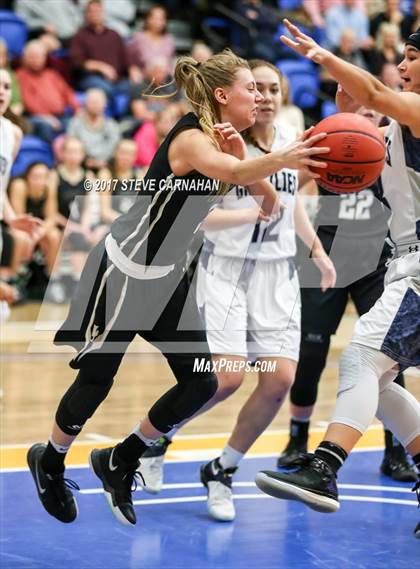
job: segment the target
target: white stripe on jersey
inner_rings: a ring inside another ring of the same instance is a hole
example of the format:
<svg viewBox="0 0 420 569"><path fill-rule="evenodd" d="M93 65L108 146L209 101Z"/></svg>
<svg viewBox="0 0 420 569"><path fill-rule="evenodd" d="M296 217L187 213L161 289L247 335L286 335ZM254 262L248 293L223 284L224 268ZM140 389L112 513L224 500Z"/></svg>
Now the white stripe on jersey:
<svg viewBox="0 0 420 569"><path fill-rule="evenodd" d="M270 180L275 188L280 194L281 201L288 207L282 211L281 219L273 222L261 222L255 225L251 223L227 229L205 232L205 238L213 245L212 250L213 254L220 256L265 260L269 261L283 258L292 257L296 254L296 246L294 224L294 216L295 196L298 189L298 171L285 168L271 176ZM257 208L257 204L253 197L248 194L246 188L234 186L223 199L219 207L228 210L238 210L248 208ZM272 150L278 150L296 139L296 131L287 126L276 124ZM264 153L252 144L247 146L250 156L257 157Z"/></svg>
<svg viewBox="0 0 420 569"><path fill-rule="evenodd" d="M387 152L386 163L381 176L384 196L389 204L392 212L389 222L390 233L392 241L399 246L415 242L420 239L416 231L416 223L420 226L420 172L406 162L406 154L401 126L393 120L387 129L385 137ZM417 154L417 165L420 155L420 139L416 140L414 149Z"/></svg>

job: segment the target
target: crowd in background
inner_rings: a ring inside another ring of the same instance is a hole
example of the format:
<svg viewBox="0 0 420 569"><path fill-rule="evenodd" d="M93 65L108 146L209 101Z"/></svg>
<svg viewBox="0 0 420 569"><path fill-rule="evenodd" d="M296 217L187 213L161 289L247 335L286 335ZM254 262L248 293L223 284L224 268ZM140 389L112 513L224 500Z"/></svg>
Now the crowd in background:
<svg viewBox="0 0 420 569"><path fill-rule="evenodd" d="M58 252L65 256L69 266L70 288L78 279L88 251L105 234L110 222L130 206L135 196L122 190L123 179L141 179L161 141L177 121L189 108L182 93L176 93L172 77L176 56L186 49L177 47L177 36L168 30L168 19L188 20L192 56L201 63L222 46L205 33L207 17L214 14L214 3L166 1L140 12L142 2L134 0L17 0L0 2L0 7L13 10L27 25L29 36L21 55L9 58L6 42L0 38L0 66L10 69L12 80L12 98L9 115L27 134L38 137L50 145L54 151L55 165L52 169L41 162L32 163L25 172L11 181L8 191L10 202L17 213L31 213L44 221L34 238L31 263L41 267L46 282L50 280L49 299L55 302L64 302L71 294L60 278L62 260ZM393 89L401 89L397 65L401 61L403 42L420 24L420 0L317 0L285 1L240 0L223 3L234 15L228 32L224 32L224 45L232 45L244 57L258 57L277 63L293 57L278 40L284 14L294 18L306 27L311 34L341 57L372 72ZM288 120L301 132L308 118L292 103L286 79L283 86L284 108L280 120ZM323 71L320 75L320 91L322 96L334 98L336 83ZM99 181L112 192L85 193L86 179ZM21 277L15 266L12 277L23 289L27 288L28 275ZM314 110L316 119L320 118L318 105Z"/></svg>

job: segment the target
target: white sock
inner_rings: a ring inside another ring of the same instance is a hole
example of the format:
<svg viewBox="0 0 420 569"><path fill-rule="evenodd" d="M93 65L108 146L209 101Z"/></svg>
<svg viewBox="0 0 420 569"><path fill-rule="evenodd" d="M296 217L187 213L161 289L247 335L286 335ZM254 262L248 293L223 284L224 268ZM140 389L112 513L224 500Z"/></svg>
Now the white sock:
<svg viewBox="0 0 420 569"><path fill-rule="evenodd" d="M70 448L71 445L65 446L59 444L55 441L53 440L52 435L49 439L49 442L57 452L63 454L67 453Z"/></svg>
<svg viewBox="0 0 420 569"><path fill-rule="evenodd" d="M219 457L219 462L223 470L236 467L239 463L244 455L245 454L236 450L230 446L226 445L223 450L220 459Z"/></svg>
<svg viewBox="0 0 420 569"><path fill-rule="evenodd" d="M158 439L152 439L145 436L142 432L140 428L140 425L136 425L138 426L130 433L136 435L147 447L153 446Z"/></svg>

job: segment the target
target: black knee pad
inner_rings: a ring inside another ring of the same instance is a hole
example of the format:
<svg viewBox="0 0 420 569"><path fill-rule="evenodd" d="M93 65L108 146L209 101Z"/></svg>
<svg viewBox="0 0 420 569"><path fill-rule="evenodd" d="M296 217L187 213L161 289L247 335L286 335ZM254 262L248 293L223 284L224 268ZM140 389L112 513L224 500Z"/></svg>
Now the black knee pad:
<svg viewBox="0 0 420 569"><path fill-rule="evenodd" d="M325 366L330 344L330 336L326 335L303 332L301 340L299 361L297 368L295 380L292 386L290 398L292 403L297 406L307 406L314 405L317 398L318 384L323 370Z"/></svg>
<svg viewBox="0 0 420 569"><path fill-rule="evenodd" d="M69 435L77 435L82 429L87 420L91 417L108 394L113 384L113 377L98 376L91 370L81 369L78 374L74 382L67 391L60 402L57 410L55 419L57 424L63 432Z"/></svg>
<svg viewBox="0 0 420 569"><path fill-rule="evenodd" d="M173 426L178 424L195 414L202 406L210 400L217 391L218 383L216 375L210 371L194 371L194 357L176 356L178 357L168 358L168 362L177 379L177 385L172 388L161 397L153 406L149 412L149 418L154 427L163 432L168 432Z"/></svg>

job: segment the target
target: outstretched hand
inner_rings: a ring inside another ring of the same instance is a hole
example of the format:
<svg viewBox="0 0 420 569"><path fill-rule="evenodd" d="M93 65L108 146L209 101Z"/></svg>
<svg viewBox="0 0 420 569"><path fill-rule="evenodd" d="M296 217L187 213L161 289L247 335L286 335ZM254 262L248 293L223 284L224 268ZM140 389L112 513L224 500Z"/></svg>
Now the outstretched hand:
<svg viewBox="0 0 420 569"><path fill-rule="evenodd" d="M286 45L301 55L319 64L321 64L325 55L329 52L320 46L309 36L301 32L299 28L286 19L283 20L285 25L294 38L293 40L284 35L280 36L281 41Z"/></svg>

